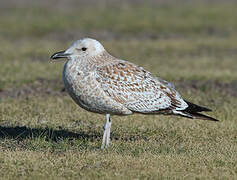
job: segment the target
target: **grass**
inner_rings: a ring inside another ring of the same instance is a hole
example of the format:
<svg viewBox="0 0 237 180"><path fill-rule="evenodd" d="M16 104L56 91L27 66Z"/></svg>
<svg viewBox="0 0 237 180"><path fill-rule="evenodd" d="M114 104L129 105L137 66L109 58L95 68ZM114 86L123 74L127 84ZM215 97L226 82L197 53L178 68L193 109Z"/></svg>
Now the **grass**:
<svg viewBox="0 0 237 180"><path fill-rule="evenodd" d="M102 4L95 8L89 4L76 8L72 1L68 1L65 6L60 4L53 10L52 5L42 1L47 4L23 4L19 7L10 4L0 11L0 53L1 57L0 80L0 173L1 179L129 179L237 179L237 173L237 102L237 81L236 60L237 56L236 21L236 3L213 3L203 4L199 3L177 4L173 3L157 4L122 3L121 5ZM102 127L105 120L104 116L88 112L75 105L69 96L62 90L61 73L64 62L54 63L49 62L50 55L57 51L67 48L71 42L85 36L95 37L102 42L105 47L114 56L129 60L144 67L160 77L173 82L184 98L192 102L209 107L214 111L208 114L221 120L217 123L198 120L192 120L171 116L155 116L135 115L122 117L112 116L112 144L108 150L100 150L102 138Z"/></svg>

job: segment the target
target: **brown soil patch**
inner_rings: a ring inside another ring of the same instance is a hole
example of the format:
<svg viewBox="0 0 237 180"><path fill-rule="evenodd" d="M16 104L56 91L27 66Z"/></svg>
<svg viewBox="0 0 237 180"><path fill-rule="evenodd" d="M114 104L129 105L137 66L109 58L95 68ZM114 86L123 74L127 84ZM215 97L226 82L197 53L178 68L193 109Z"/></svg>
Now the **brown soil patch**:
<svg viewBox="0 0 237 180"><path fill-rule="evenodd" d="M215 91L223 93L223 94L232 96L237 97L237 81L233 81L229 83L224 83L217 81L209 80L205 81L197 80L192 80L186 81L182 80L178 82L175 82L175 87L176 85L177 89L186 89L207 92L211 91Z"/></svg>
<svg viewBox="0 0 237 180"><path fill-rule="evenodd" d="M13 88L5 90L0 90L0 99L13 98L26 98L34 96L40 96L59 95L66 95L62 81L58 79L53 80L43 79L38 79L32 83L24 85L21 87L17 88Z"/></svg>
<svg viewBox="0 0 237 180"><path fill-rule="evenodd" d="M65 91L62 81L59 79L52 80L44 79L38 79L32 83L24 85L24 86L17 88L13 88L5 90L0 90L0 99L15 98L21 98L38 97L53 96L57 95L58 96L62 96L67 94ZM177 90L182 92L190 90L193 91L197 91L206 92L213 91L222 93L224 95L228 95L232 96L237 97L237 81L233 81L229 83L221 83L223 82L208 80L210 81L191 80L187 81L182 80L174 82L175 85Z"/></svg>

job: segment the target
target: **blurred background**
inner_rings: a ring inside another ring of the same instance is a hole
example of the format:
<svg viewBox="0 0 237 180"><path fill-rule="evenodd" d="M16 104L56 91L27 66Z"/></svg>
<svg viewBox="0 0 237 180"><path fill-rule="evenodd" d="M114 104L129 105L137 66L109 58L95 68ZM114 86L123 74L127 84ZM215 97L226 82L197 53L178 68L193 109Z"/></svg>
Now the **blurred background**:
<svg viewBox="0 0 237 180"><path fill-rule="evenodd" d="M37 0L0 0L0 164L0 177L8 179L16 179L23 177L30 179L45 179L70 178L79 179L84 176L90 179L117 177L117 179L161 179L166 176L170 179L203 179L236 179L237 145L237 41L237 0L151 0L147 1L137 0ZM72 42L84 37L90 37L99 40L110 53L116 57L127 60L144 67L155 75L174 83L177 89L185 99L214 110L210 115L222 121L218 123L210 123L203 121L192 121L176 117L135 115L123 117L113 117L111 149L105 153L98 150L101 144L102 128L104 121L104 116L87 112L75 105L65 91L62 82L62 70L65 60L50 62L50 56L55 52L67 49Z"/></svg>
<svg viewBox="0 0 237 180"><path fill-rule="evenodd" d="M73 41L85 37L89 37L94 38L102 42L106 49L115 56L132 61L142 66L151 71L155 74L172 81L185 79L198 80L223 80L227 82L237 79L236 67L234 63L236 57L237 33L237 22L235 18L237 14L236 8L237 4L234 0L210 0L206 1L184 0L179 1L171 0L146 1L136 0L124 1L114 0L110 1L106 0L99 0L79 1L75 0L61 1L51 0L53 1L10 0L0 2L0 42L1 50L0 89L3 91L9 88L18 87L35 81L41 79L41 81L50 80L54 81L61 78L61 71L63 63L53 64L49 63L49 58L54 52L68 48Z"/></svg>

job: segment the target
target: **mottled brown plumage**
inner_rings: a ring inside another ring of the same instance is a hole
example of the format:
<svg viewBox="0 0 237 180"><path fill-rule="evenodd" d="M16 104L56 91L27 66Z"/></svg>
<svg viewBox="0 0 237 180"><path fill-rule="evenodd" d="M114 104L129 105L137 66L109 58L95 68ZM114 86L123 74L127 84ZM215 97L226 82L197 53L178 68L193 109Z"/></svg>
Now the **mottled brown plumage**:
<svg viewBox="0 0 237 180"><path fill-rule="evenodd" d="M56 53L50 58L54 59L64 57L68 58L63 70L63 81L65 85L65 88L76 103L81 107L89 111L99 113L106 114L107 121L105 125L105 129L103 139L103 147L106 138L106 146L109 146L109 140L111 124L109 114L126 115L134 113L139 113L150 114L154 113L159 114L167 114L183 116L190 118L198 118L212 120L216 119L200 114L199 112L208 110L207 109L185 101L182 98L171 83L154 76L148 71L141 67L127 61L115 58L109 54L99 42L93 39L86 38L77 41L67 50L62 52Z"/></svg>

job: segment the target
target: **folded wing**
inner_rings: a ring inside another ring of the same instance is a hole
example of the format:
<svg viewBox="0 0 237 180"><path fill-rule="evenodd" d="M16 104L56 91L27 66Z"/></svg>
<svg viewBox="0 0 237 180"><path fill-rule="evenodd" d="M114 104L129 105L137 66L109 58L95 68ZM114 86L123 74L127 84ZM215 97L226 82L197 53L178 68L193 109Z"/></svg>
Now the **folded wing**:
<svg viewBox="0 0 237 180"><path fill-rule="evenodd" d="M151 73L140 67L126 61L121 60L117 60L110 64L98 67L96 80L100 83L102 88L106 94L114 100L124 105L125 107L134 112L145 113L160 113L169 114L173 112L173 110L183 110L188 106L185 101L184 101L171 83L155 77L151 75Z"/></svg>

